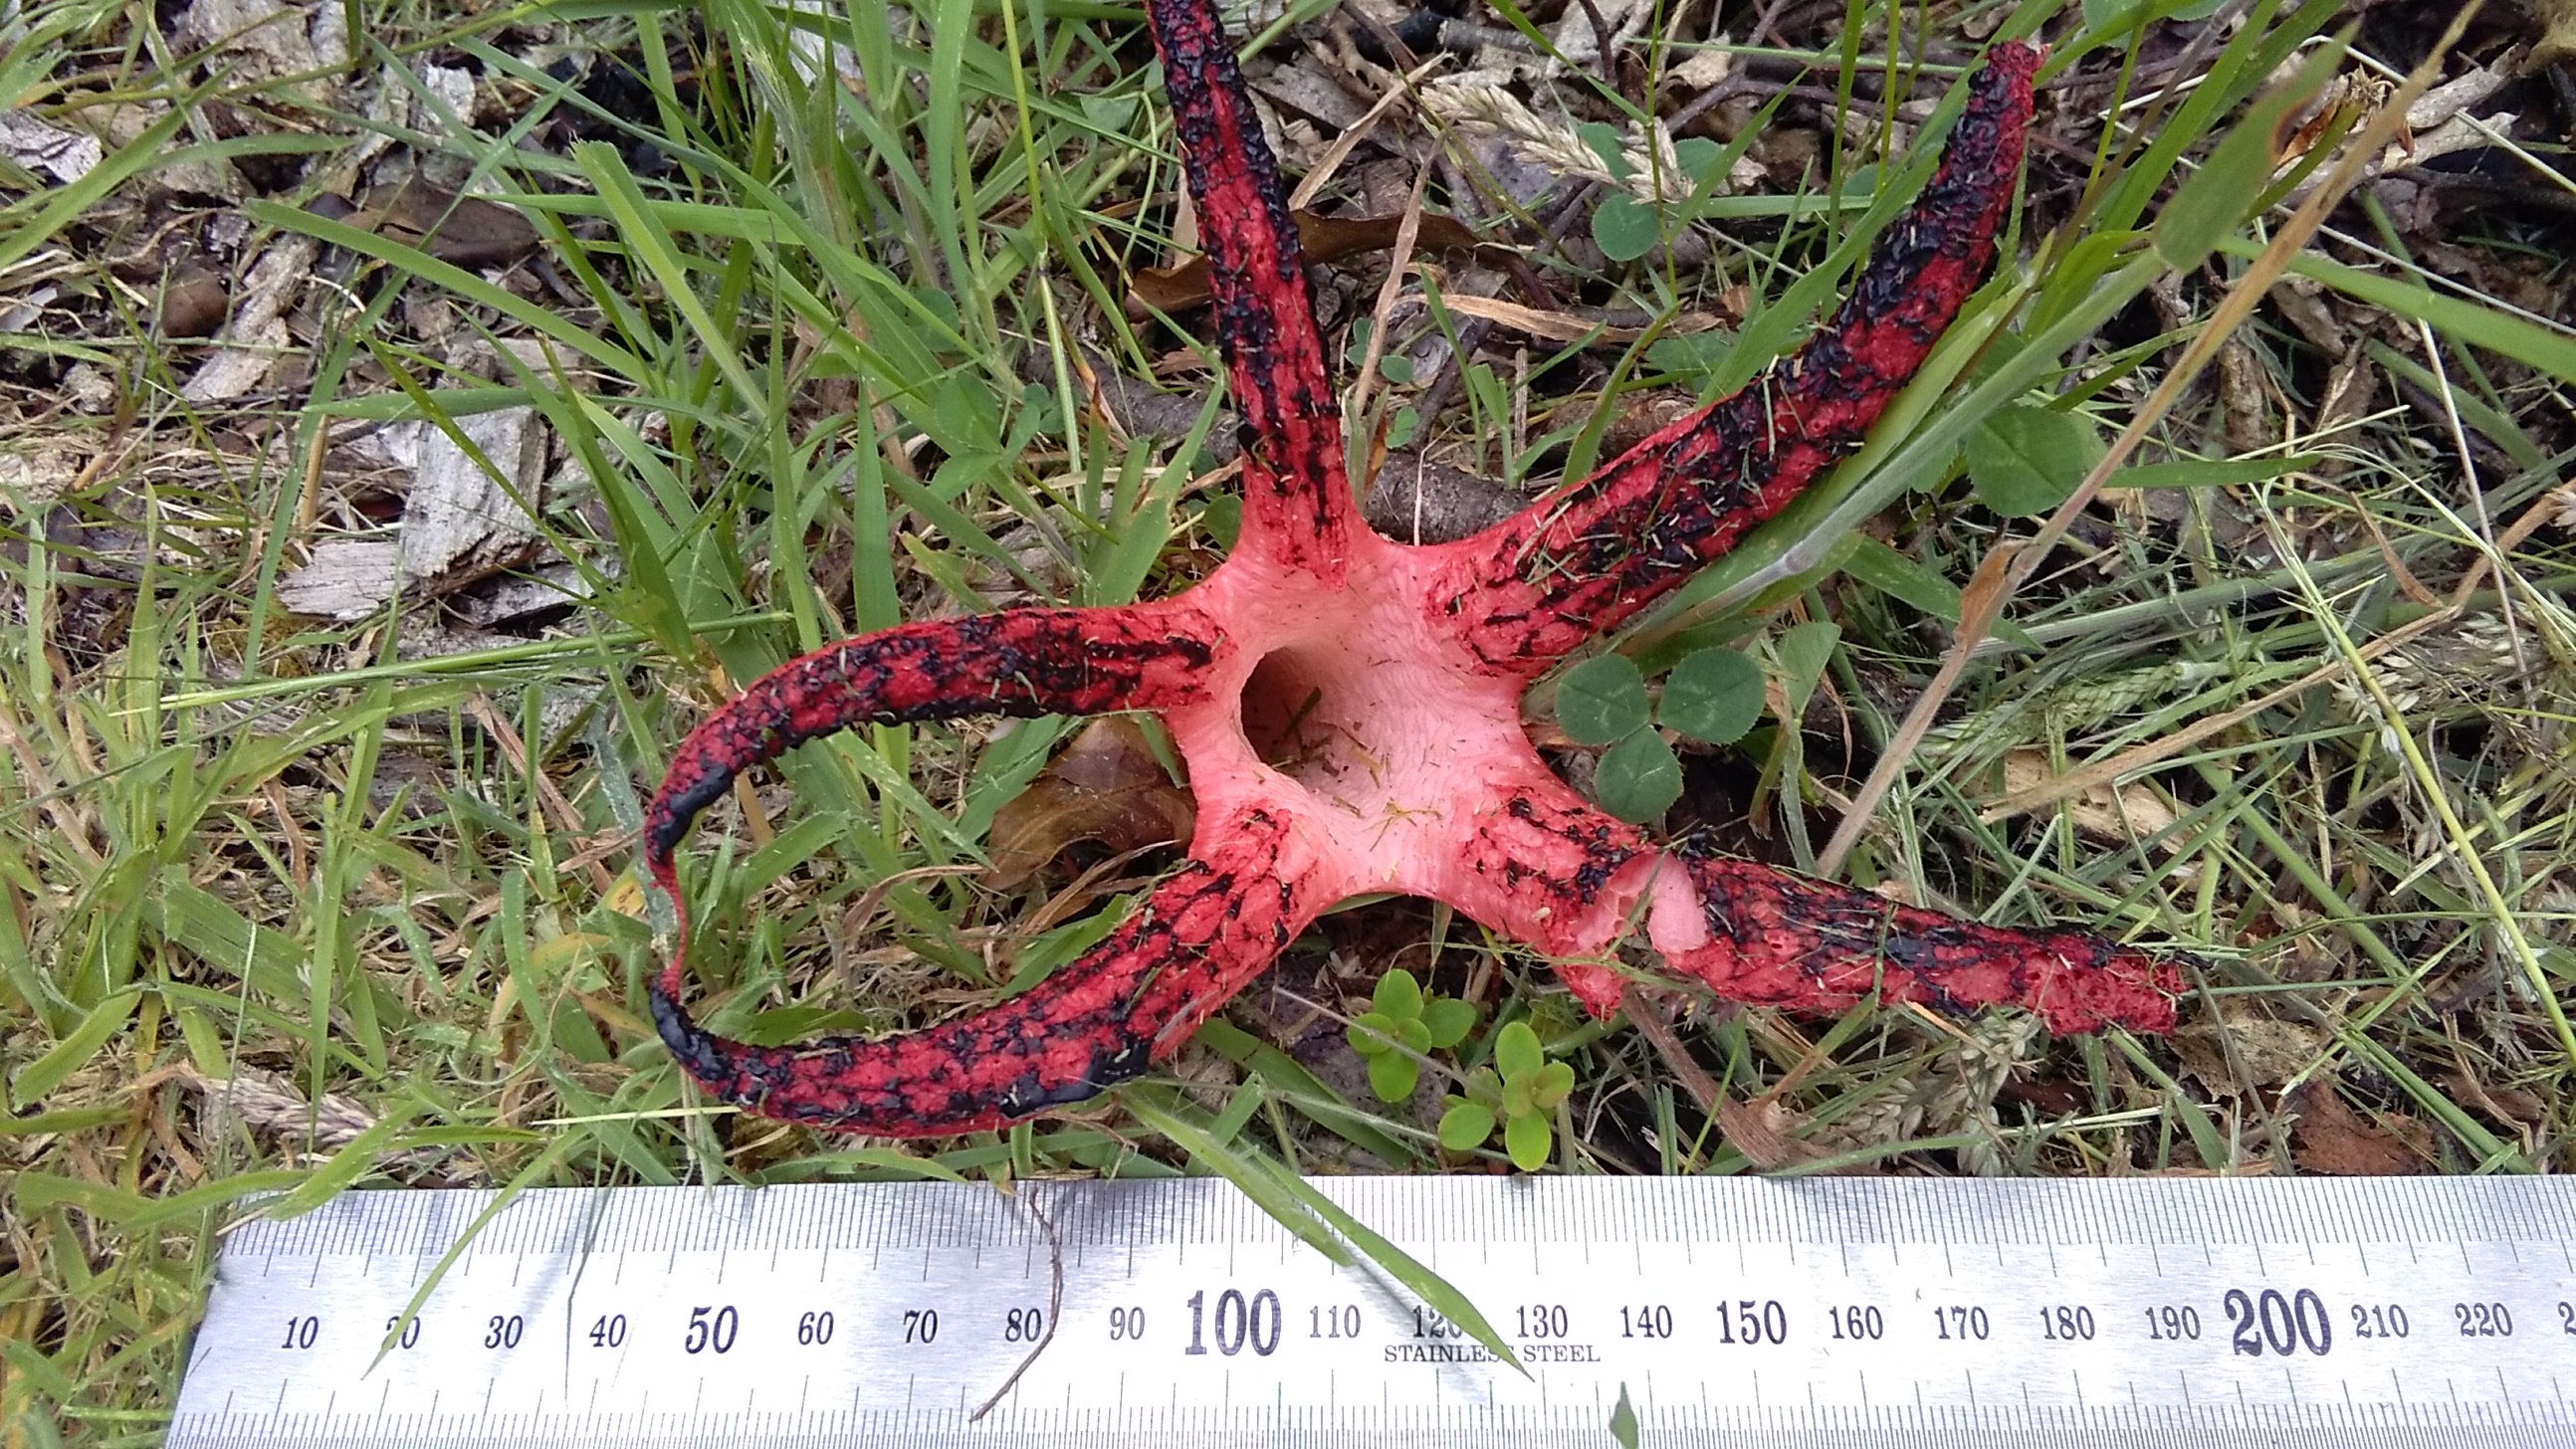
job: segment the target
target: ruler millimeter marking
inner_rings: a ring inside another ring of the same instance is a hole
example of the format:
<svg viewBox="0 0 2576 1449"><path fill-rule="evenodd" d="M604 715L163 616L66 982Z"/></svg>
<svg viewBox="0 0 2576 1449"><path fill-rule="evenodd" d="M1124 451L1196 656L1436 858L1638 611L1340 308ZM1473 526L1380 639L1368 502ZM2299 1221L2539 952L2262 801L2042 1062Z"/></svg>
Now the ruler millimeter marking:
<svg viewBox="0 0 2576 1449"><path fill-rule="evenodd" d="M1601 1443L1623 1390L1650 1444L2576 1445L2576 1183L2554 1178L2054 1181L1384 1178L1314 1180L1318 1190L1449 1278L1515 1347L1527 1376L1365 1268L1338 1268L1215 1179L1020 1184L1058 1227L1061 1255L1025 1203L984 1186L912 1184L527 1192L486 1223L379 1361L385 1334L489 1193L353 1192L296 1221L246 1224L226 1244L168 1442L178 1449L518 1442L605 1445L1043 1443ZM1045 1339L1046 1347L980 1424L967 1418ZM1050 1271L1060 1261L1065 1292L1050 1312Z"/></svg>

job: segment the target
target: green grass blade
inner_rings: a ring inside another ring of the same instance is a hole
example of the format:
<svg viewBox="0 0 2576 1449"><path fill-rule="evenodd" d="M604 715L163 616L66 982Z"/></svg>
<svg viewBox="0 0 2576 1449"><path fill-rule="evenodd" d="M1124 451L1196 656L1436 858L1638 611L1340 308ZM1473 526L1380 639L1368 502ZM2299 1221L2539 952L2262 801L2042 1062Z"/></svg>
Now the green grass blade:
<svg viewBox="0 0 2576 1449"><path fill-rule="evenodd" d="M1527 1377L1533 1377L1503 1337L1465 1295L1424 1264L1360 1222L1309 1183L1276 1162L1260 1158L1259 1165L1285 1193L1324 1220L1356 1246L1377 1267L1455 1325L1466 1329L1480 1344Z"/></svg>

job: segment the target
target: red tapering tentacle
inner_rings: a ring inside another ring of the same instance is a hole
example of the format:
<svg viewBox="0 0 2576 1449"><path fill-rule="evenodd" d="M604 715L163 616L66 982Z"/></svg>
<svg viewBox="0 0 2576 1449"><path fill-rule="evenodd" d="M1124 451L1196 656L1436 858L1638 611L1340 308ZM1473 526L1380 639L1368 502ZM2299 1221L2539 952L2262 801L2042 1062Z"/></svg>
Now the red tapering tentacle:
<svg viewBox="0 0 2576 1449"><path fill-rule="evenodd" d="M646 814L646 858L658 878L691 820L742 772L814 738L860 724L912 722L982 715L1030 716L1166 708L1204 699L1206 671L1223 646L1220 629L1193 608L1177 603L1097 609L1025 609L911 624L835 643L791 661L755 682L687 735Z"/></svg>
<svg viewBox="0 0 2576 1449"><path fill-rule="evenodd" d="M1702 980L1727 999L1813 1011L1837 1011L1869 997L1956 1010L2011 1003L2031 1010L2055 1033L2076 1033L2116 1026L2144 1032L2172 1031L2182 984L2175 959L2123 946L2090 932L2072 929L2012 929L1969 922L1940 912L1898 905L1872 893L1694 851L1687 846L1666 854L1664 867L1682 871L1696 900L1695 920L1672 919L1670 898L1657 899L1649 935L1674 971Z"/></svg>
<svg viewBox="0 0 2576 1449"><path fill-rule="evenodd" d="M1948 1009L2015 1003L2040 1014L2055 1032L2087 1031L2114 1024L2144 1031L2171 1030L2180 983L2174 962L2079 930L1996 928L1894 903L1874 894L1716 855L1689 841L1670 851L1656 850L1637 832L1546 778L1506 792L1499 808L1478 818L1447 897L1478 919L1559 958L1557 971L1579 1000L1603 1017L1617 1009L1626 984L1603 954L1639 929L1675 973L1704 981L1722 998L1814 1012L1836 1012L1875 994L1889 1001L1922 1001Z"/></svg>
<svg viewBox="0 0 2576 1449"><path fill-rule="evenodd" d="M787 1047L753 1047L697 1028L663 982L652 992L652 1008L662 1037L683 1067L717 1097L751 1112L828 1129L892 1136L931 1136L990 1129L1050 1107L1079 1102L1140 1073L1182 1041L1199 1022L1273 960L1325 903L1308 885L1313 869L1292 859L1291 832L1283 822L1258 809L1233 822L1210 861L1194 861L1154 891L1140 910L1097 946L1020 998L935 1027L878 1040L839 1036Z"/></svg>
<svg viewBox="0 0 2576 1449"><path fill-rule="evenodd" d="M1027 716L1168 708L1204 700L1208 673L1227 647L1219 627L1186 603L1095 609L1025 609L912 624L840 642L791 661L755 682L686 736L645 815L644 856L649 878L672 904L677 941L654 988L655 1013L666 1041L685 1064L701 1059L703 1041L678 1007L690 931L674 853L694 818L742 773L808 740L861 724L913 722L988 714Z"/></svg>
<svg viewBox="0 0 2576 1449"><path fill-rule="evenodd" d="M1166 85L1208 260L1218 338L1240 416L1245 475L1243 533L1239 548L1255 550L1335 583L1341 576L1357 514L1345 472L1337 396L1330 385L1300 245L1274 157L1265 143L1234 53L1211 0L1149 0L1148 14L1164 63Z"/></svg>
<svg viewBox="0 0 2576 1449"><path fill-rule="evenodd" d="M1516 518L1461 543L1432 595L1433 605L1461 624L1467 645L1498 673L1534 678L1570 651L1621 623L1732 547L1745 532L1778 512L1859 441L1947 327L1988 267L2020 166L2038 53L2023 44L1999 45L1972 83L1971 99L1933 179L1913 205L1879 239L1848 300L1802 350L1755 384L1655 434L1585 480L1557 489Z"/></svg>

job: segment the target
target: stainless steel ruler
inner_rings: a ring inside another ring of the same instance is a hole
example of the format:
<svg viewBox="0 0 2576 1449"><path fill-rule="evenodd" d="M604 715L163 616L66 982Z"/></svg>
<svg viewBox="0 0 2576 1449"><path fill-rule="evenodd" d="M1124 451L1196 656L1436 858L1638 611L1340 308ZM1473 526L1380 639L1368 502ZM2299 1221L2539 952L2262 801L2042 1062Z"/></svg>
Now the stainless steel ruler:
<svg viewBox="0 0 2576 1449"><path fill-rule="evenodd" d="M392 1349L378 1356L387 1329L492 1199L484 1193L351 1193L296 1221L246 1223L228 1238L167 1442L178 1449L312 1445L1605 1444L1623 1390L1644 1445L2576 1446L2576 1182L2564 1179L2010 1181L1480 1178L1316 1179L1315 1186L1463 1290L1518 1353L1525 1375L1365 1267L1336 1267L1220 1180L901 1186L566 1190L526 1193L472 1235Z"/></svg>

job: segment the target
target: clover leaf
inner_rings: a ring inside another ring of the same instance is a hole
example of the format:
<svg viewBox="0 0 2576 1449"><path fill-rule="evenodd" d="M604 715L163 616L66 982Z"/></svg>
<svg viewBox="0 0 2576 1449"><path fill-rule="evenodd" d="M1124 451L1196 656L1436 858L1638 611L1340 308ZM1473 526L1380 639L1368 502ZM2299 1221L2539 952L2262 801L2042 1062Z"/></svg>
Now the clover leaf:
<svg viewBox="0 0 2576 1449"><path fill-rule="evenodd" d="M1711 745L1731 744L1742 737L1757 720L1764 705L1764 676L1758 663L1742 653L1721 647L1698 650L1677 663L1669 674L1660 700L1659 718L1666 726Z"/></svg>
<svg viewBox="0 0 2576 1449"><path fill-rule="evenodd" d="M1761 667L1739 651L1711 647L1686 656L1669 672L1659 704L1649 701L1641 671L1624 655L1607 654L1583 661L1564 673L1557 687L1558 724L1578 744L1606 747L1596 763L1595 792L1603 809L1629 823L1646 823L1677 803L1684 788L1679 758L1656 726L1711 744L1731 744L1748 731L1764 707L1765 681Z"/></svg>
<svg viewBox="0 0 2576 1449"><path fill-rule="evenodd" d="M1613 652L1588 659L1566 671L1557 688L1558 722L1570 738L1585 745L1608 745L1648 726L1650 709L1641 673L1633 660Z"/></svg>

